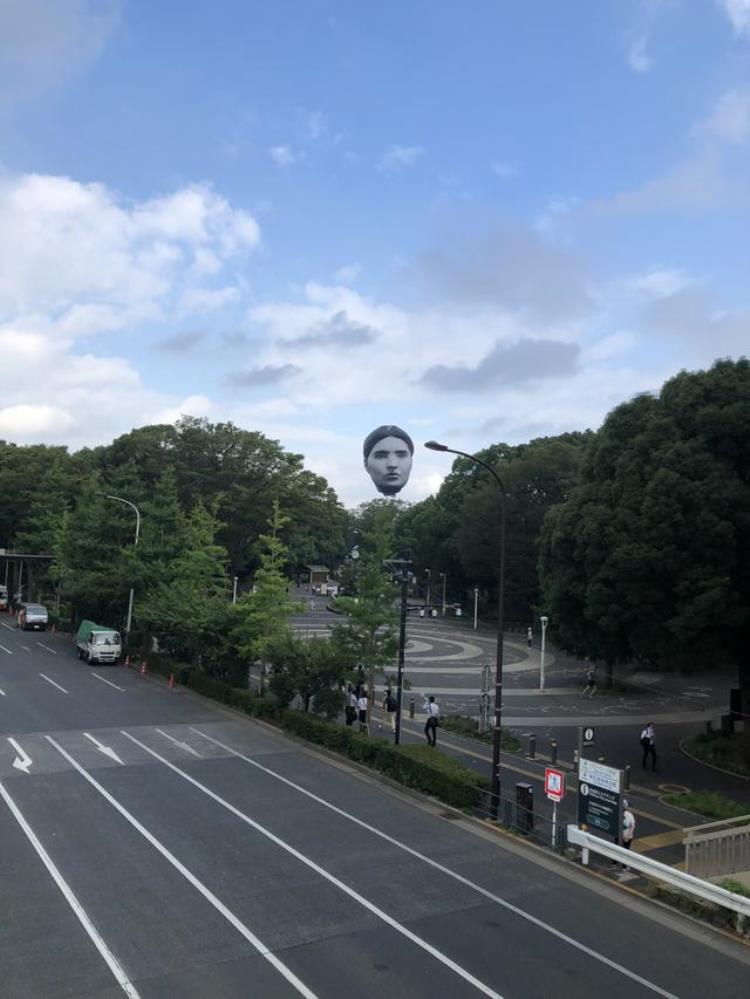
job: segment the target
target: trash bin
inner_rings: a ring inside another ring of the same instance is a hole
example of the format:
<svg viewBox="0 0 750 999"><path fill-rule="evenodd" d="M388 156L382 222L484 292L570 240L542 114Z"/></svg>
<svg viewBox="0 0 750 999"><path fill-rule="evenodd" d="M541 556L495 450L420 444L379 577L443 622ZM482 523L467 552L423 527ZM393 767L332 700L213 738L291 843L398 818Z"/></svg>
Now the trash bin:
<svg viewBox="0 0 750 999"><path fill-rule="evenodd" d="M524 833L530 833L533 829L534 825L533 802L533 787L530 783L524 782L519 782L515 784L516 790L516 826L519 832Z"/></svg>

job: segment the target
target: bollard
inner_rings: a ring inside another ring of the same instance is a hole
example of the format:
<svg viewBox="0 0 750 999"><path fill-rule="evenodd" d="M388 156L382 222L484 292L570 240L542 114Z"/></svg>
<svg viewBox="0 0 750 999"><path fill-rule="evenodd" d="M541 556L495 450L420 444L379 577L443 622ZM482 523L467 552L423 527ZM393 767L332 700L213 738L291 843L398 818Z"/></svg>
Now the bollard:
<svg viewBox="0 0 750 999"><path fill-rule="evenodd" d="M628 762L624 769L624 786L625 790L630 790L631 772L631 766Z"/></svg>
<svg viewBox="0 0 750 999"><path fill-rule="evenodd" d="M536 737L534 733L531 733L529 737L529 745L528 756L531 760L535 758L536 742Z"/></svg>
<svg viewBox="0 0 750 999"><path fill-rule="evenodd" d="M557 765L557 757L558 745L557 740L552 739L550 742L550 760L552 765Z"/></svg>
<svg viewBox="0 0 750 999"><path fill-rule="evenodd" d="M580 751L576 748L573 753L573 759L574 767L577 768L579 763L580 757Z"/></svg>
<svg viewBox="0 0 750 999"><path fill-rule="evenodd" d="M409 715L410 719L415 719L415 700L412 695L409 702Z"/></svg>

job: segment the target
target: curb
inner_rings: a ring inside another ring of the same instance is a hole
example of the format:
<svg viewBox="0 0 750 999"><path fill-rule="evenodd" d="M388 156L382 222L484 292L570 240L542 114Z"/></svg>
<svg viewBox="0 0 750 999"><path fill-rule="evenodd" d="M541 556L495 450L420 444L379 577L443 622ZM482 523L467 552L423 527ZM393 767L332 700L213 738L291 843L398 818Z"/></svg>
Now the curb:
<svg viewBox="0 0 750 999"><path fill-rule="evenodd" d="M727 770L714 764L709 763L697 757L684 748L684 744L690 736L688 736L678 742L678 748L682 754L700 765L728 776L736 778L741 780L750 781L750 776Z"/></svg>

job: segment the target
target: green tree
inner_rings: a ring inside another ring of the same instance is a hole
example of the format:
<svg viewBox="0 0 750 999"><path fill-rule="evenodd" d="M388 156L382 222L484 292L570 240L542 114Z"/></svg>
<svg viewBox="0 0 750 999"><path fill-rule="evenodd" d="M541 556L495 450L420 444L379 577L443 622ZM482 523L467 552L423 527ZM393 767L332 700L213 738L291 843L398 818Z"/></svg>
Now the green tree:
<svg viewBox="0 0 750 999"><path fill-rule="evenodd" d="M398 650L398 627L399 617L396 606L398 591L386 564L394 552L394 515L386 503L375 508L369 530L361 535L357 571L357 597L339 597L338 604L346 620L332 629L332 639L345 661L353 661L362 667L367 681L368 695L372 702L375 676L383 672L387 666L392 665Z"/></svg>
<svg viewBox="0 0 750 999"><path fill-rule="evenodd" d="M283 571L287 556L287 547L280 535L290 519L281 512L280 503L275 499L268 525L271 531L259 537L260 557L260 567L255 574L253 592L245 594L238 600L235 611L237 622L235 633L238 650L245 659L253 662L259 661L261 665L260 689L263 689L270 651L292 635L288 619L301 607L288 596L289 582Z"/></svg>
<svg viewBox="0 0 750 999"><path fill-rule="evenodd" d="M610 665L629 660L646 660L668 668L732 662L739 671L745 714L750 714L750 444L750 363L719 361L709 371L681 374L666 383L658 397L642 396L613 410L590 444L582 465L582 481L565 503L550 512L544 526L540 561L545 603L555 635L564 646L578 653L601 657Z"/></svg>
<svg viewBox="0 0 750 999"><path fill-rule="evenodd" d="M354 665L350 656L344 655L340 646L329 639L316 637L306 641L289 633L276 640L269 650L269 657L272 663L269 687L283 705L288 706L297 696L302 700L304 709L331 718L336 717L342 709L344 701L344 689L346 682L352 678Z"/></svg>

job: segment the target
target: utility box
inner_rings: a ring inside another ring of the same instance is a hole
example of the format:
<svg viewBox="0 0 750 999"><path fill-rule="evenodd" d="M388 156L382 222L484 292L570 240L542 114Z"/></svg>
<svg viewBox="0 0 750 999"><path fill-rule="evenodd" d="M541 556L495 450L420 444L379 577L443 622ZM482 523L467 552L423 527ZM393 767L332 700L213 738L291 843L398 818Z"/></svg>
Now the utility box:
<svg viewBox="0 0 750 999"><path fill-rule="evenodd" d="M526 782L519 782L515 784L516 790L516 825L519 831L523 833L529 833L533 830L534 824L533 785Z"/></svg>

